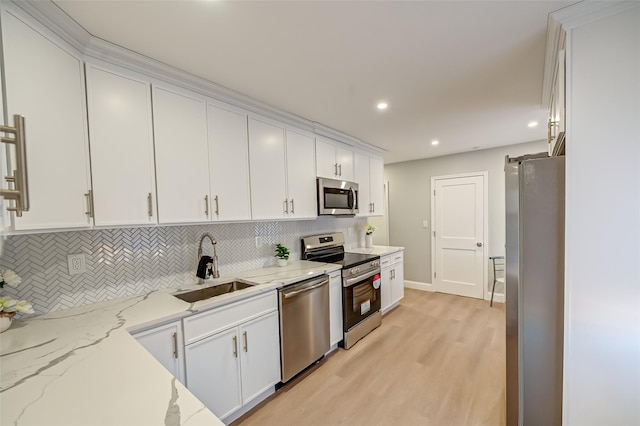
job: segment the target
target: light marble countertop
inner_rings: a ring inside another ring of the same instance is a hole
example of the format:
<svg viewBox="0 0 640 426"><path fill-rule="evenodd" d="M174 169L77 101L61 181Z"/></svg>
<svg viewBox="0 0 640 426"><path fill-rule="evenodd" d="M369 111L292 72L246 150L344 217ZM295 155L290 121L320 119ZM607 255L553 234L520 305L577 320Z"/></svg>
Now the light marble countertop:
<svg viewBox="0 0 640 426"><path fill-rule="evenodd" d="M362 247L358 248L347 248L346 251L348 252L366 254L373 254L382 256L402 251L406 248L403 247L385 246L372 246L374 247L366 248Z"/></svg>
<svg viewBox="0 0 640 426"><path fill-rule="evenodd" d="M253 287L199 302L188 303L171 296L174 292L204 287L193 285L178 289L172 288L51 313L33 318L25 317L14 322L11 328L0 335L0 424L47 425L222 425L221 421L213 414L138 343L129 333L157 324L183 318L197 312L210 309L281 287L285 285L340 269L340 265L293 260L287 267L272 267L249 271L207 282L205 286L238 278L257 283Z"/></svg>

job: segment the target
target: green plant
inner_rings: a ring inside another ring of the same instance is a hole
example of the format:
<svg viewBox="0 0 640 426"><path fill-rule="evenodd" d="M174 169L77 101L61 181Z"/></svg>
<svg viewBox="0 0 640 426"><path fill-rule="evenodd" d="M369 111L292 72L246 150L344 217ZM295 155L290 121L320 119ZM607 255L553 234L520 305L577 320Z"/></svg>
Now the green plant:
<svg viewBox="0 0 640 426"><path fill-rule="evenodd" d="M276 246L275 253L275 257L278 258L286 260L290 259L289 258L290 252L288 248L278 243Z"/></svg>

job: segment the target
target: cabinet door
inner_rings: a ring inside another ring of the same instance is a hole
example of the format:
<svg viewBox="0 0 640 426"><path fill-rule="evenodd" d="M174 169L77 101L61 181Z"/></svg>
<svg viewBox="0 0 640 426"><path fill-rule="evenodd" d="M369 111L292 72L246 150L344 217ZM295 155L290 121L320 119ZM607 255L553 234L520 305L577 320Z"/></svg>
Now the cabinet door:
<svg viewBox="0 0 640 426"><path fill-rule="evenodd" d="M251 185L252 219L257 220L284 218L289 208L286 192L286 181L284 129L278 126L266 123L249 117L249 143L251 175Z"/></svg>
<svg viewBox="0 0 640 426"><path fill-rule="evenodd" d="M372 213L372 207L370 197L370 169L369 156L358 152L355 155L355 181L358 185L359 188L358 193L359 212L357 216L370 216Z"/></svg>
<svg viewBox="0 0 640 426"><path fill-rule="evenodd" d="M224 418L242 406L240 383L240 363L238 357L240 353L240 342L238 338L237 327L219 333L189 345L185 349L187 388L219 418Z"/></svg>
<svg viewBox="0 0 640 426"><path fill-rule="evenodd" d="M215 220L227 221L251 219L247 123L246 114L208 104L208 125L211 202L211 217Z"/></svg>
<svg viewBox="0 0 640 426"><path fill-rule="evenodd" d="M342 313L343 309L342 290L342 281L341 274L339 271L330 275L329 293L330 303L330 342L332 346L343 340L343 320Z"/></svg>
<svg viewBox="0 0 640 426"><path fill-rule="evenodd" d="M338 164L338 170L339 174L338 179L350 181L354 181L354 152L355 151L340 147L336 147L336 161Z"/></svg>
<svg viewBox="0 0 640 426"><path fill-rule="evenodd" d="M382 313L386 313L389 308L393 302L392 299L392 283L393 269L390 267L382 267L381 272L381 309Z"/></svg>
<svg viewBox="0 0 640 426"><path fill-rule="evenodd" d="M204 101L157 87L153 87L153 116L155 143L159 223L174 223L201 222L209 220L209 173L206 105Z"/></svg>
<svg viewBox="0 0 640 426"><path fill-rule="evenodd" d="M392 303L396 303L400 301L404 296L404 281L403 264L396 264L393 268L393 279L391 289L391 297Z"/></svg>
<svg viewBox="0 0 640 426"><path fill-rule="evenodd" d="M279 323L277 311L246 323L239 327L240 334L239 339L239 350L241 354L242 387L243 405L247 403L279 382L281 377L280 368Z"/></svg>
<svg viewBox="0 0 640 426"><path fill-rule="evenodd" d="M94 221L96 225L126 225L147 224L156 222L155 202L155 181L150 84L87 64L87 97L90 137L93 194L94 198Z"/></svg>
<svg viewBox="0 0 640 426"><path fill-rule="evenodd" d="M82 61L62 44L54 43L48 36L36 30L12 12L3 9L2 20L2 43L8 123L13 124L12 114L22 114L25 118L26 152L30 201L30 210L21 217L15 217L14 226L17 230L85 227L90 225L86 195L90 187L83 66Z"/></svg>
<svg viewBox="0 0 640 426"><path fill-rule="evenodd" d="M332 144L319 138L316 138L316 172L318 177L337 179L337 173L336 150L335 145Z"/></svg>
<svg viewBox="0 0 640 426"><path fill-rule="evenodd" d="M379 216L384 215L384 164L382 158L372 156L369 159L370 170L369 168L370 197L370 201L372 205L372 209L371 216Z"/></svg>
<svg viewBox="0 0 640 426"><path fill-rule="evenodd" d="M184 384L184 350L181 326L180 321L168 324L135 334L132 336L149 352L175 377Z"/></svg>
<svg viewBox="0 0 640 426"><path fill-rule="evenodd" d="M315 144L313 138L293 131L287 130L286 134L287 138L286 142L287 156L287 191L289 202L289 217L296 218L313 218L317 217L316 174L315 169L316 165L315 158Z"/></svg>

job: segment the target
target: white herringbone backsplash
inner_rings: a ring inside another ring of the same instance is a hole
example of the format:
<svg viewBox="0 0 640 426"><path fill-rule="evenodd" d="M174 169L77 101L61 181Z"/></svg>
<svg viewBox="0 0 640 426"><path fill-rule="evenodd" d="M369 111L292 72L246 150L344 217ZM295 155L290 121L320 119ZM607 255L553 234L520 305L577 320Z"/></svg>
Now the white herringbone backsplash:
<svg viewBox="0 0 640 426"><path fill-rule="evenodd" d="M196 282L197 250L200 237L205 232L211 233L217 241L217 250L221 275L228 276L246 270L269 266L274 263L273 252L276 243L281 243L290 248L293 261L301 258L300 237L327 232L344 232L347 246L358 246L365 219L326 217L315 220L282 222L262 222L95 230L8 236L0 263L0 269L14 269L22 278L22 283L16 288L4 286L3 294L31 302L37 314L84 305L168 287L177 287ZM85 255L87 272L69 276L66 256L81 253ZM204 243L204 254L213 254L209 240ZM261 237L263 246L256 248L256 237ZM348 228L353 228L350 236Z"/></svg>

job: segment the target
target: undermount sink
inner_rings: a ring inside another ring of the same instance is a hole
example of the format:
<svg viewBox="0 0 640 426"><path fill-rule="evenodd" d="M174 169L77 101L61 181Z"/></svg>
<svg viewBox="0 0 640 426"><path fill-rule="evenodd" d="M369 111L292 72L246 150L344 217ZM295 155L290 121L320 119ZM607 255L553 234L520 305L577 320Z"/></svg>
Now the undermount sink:
<svg viewBox="0 0 640 426"><path fill-rule="evenodd" d="M214 285L213 286L178 294L173 294L173 296L189 303L200 301L221 295L248 288L253 286L253 284L243 281L236 280L228 282Z"/></svg>

